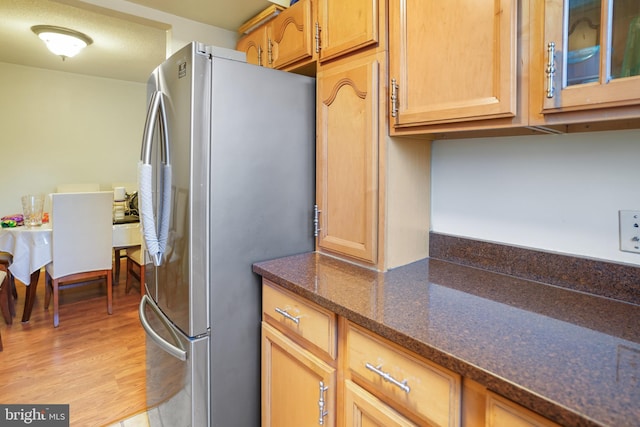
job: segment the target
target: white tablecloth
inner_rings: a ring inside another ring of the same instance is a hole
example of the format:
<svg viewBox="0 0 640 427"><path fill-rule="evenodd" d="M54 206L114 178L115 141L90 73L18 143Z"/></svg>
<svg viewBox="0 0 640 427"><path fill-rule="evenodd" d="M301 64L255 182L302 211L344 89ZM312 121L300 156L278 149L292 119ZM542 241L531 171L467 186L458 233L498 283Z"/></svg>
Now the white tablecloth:
<svg viewBox="0 0 640 427"><path fill-rule="evenodd" d="M52 261L52 252L51 245L52 231L50 223L37 227L28 227L0 228L0 251L12 253L13 257L13 261L9 268L11 272L15 277L26 285L30 285L30 277L31 273L41 268Z"/></svg>

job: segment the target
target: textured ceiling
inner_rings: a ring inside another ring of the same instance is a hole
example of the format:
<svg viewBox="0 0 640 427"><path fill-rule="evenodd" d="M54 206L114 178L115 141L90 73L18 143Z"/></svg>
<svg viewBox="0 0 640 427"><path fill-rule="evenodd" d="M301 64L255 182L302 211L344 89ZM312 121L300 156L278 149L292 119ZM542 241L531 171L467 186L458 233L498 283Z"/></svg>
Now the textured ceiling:
<svg viewBox="0 0 640 427"><path fill-rule="evenodd" d="M149 74L165 57L167 24L134 16L75 0L0 0L0 62L4 62L81 74L139 82L145 82ZM234 31L243 23L271 4L265 0L132 0L130 2L195 21ZM49 52L42 41L30 30L32 25L53 25L71 28L89 35L95 42L76 56L65 61Z"/></svg>

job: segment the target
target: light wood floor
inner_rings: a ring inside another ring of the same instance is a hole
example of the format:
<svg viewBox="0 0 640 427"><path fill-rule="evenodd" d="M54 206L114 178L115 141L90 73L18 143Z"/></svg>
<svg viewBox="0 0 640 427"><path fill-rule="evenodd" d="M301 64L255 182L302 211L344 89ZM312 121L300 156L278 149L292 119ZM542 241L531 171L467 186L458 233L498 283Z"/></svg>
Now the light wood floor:
<svg viewBox="0 0 640 427"><path fill-rule="evenodd" d="M114 287L113 314L108 316L106 309L106 290L103 282L62 291L60 295L60 323L58 328L53 327L51 306L44 312L44 271L40 276L37 296L29 323L20 323L24 301L25 285L16 282L19 297L13 325L6 325L0 316L0 331L5 349L0 354L0 402L4 404L70 404L70 427L104 426L145 411L145 336L139 322L137 311L140 295L136 287L126 296L124 292L125 266L123 261L120 283Z"/></svg>

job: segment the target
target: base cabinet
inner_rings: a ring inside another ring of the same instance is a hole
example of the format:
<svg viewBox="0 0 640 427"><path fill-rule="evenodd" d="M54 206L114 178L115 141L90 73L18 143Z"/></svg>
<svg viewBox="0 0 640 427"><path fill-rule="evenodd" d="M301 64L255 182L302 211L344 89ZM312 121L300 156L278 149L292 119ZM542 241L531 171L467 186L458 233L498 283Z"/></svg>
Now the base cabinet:
<svg viewBox="0 0 640 427"><path fill-rule="evenodd" d="M422 426L460 427L560 427L559 425L528 409L489 390L483 385L461 376L327 310L264 279L263 285L262 358L262 427L338 426L343 427L399 427Z"/></svg>
<svg viewBox="0 0 640 427"><path fill-rule="evenodd" d="M413 427L418 425L413 423L381 401L351 381L347 380L344 386L344 427L371 427L375 426L386 427Z"/></svg>
<svg viewBox="0 0 640 427"><path fill-rule="evenodd" d="M487 397L487 412L486 423L487 427L560 427L560 426L544 418L539 415L528 410L492 392L488 392Z"/></svg>
<svg viewBox="0 0 640 427"><path fill-rule="evenodd" d="M336 374L335 369L294 342L264 321L262 327L262 427L293 427L321 425L331 427L335 426L335 396Z"/></svg>

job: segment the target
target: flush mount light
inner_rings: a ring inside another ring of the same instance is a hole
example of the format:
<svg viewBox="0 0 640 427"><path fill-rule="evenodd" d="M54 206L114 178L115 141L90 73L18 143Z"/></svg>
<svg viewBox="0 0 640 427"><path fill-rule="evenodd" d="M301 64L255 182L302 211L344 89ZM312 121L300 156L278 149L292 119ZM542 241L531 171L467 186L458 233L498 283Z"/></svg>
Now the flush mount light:
<svg viewBox="0 0 640 427"><path fill-rule="evenodd" d="M68 57L72 57L79 53L83 48L89 45L94 41L91 38L84 34L67 28L47 25L37 25L30 28L40 39L44 41L48 49L53 53L62 57L63 62Z"/></svg>

